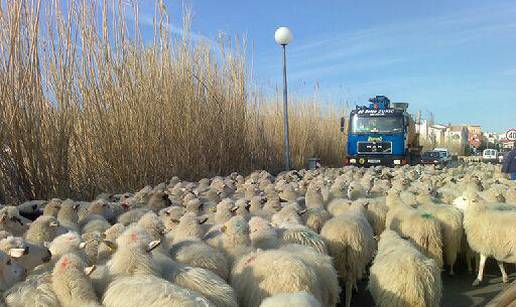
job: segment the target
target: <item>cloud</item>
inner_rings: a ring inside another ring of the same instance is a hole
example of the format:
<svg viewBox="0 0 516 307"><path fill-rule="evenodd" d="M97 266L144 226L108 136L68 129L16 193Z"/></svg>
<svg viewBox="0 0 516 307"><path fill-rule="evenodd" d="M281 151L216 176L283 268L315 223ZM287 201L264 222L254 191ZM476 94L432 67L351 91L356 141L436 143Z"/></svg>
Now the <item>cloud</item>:
<svg viewBox="0 0 516 307"><path fill-rule="evenodd" d="M361 70L367 72L393 65L436 56L440 53L446 56L452 50L472 44L485 41L486 37L506 37L508 33L516 33L516 23L512 17L516 12L516 7L490 7L486 8L463 11L442 16L435 16L379 26L336 33L328 33L326 37L307 38L289 46L288 57L291 69L290 78L307 78L311 80L318 80L336 72L344 74ZM275 75L279 64L277 52L271 55L272 49L257 56L257 73L261 75Z"/></svg>

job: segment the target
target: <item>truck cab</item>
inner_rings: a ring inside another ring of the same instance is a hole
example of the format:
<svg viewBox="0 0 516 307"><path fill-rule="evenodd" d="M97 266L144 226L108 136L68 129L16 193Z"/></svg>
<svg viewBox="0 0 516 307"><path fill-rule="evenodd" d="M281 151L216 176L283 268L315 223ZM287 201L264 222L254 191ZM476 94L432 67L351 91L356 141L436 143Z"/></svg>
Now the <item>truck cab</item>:
<svg viewBox="0 0 516 307"><path fill-rule="evenodd" d="M362 107L358 106L355 110L351 111L347 127L348 134L347 149L347 164L362 166L387 165L391 166L396 165L403 165L411 162L411 154L412 148L410 140L414 138L414 131L410 126L414 127L414 122L410 116L406 111L408 104L404 103L395 104L391 107L390 100L384 96L377 96L370 99L371 105ZM341 125L345 125L345 120L343 120Z"/></svg>

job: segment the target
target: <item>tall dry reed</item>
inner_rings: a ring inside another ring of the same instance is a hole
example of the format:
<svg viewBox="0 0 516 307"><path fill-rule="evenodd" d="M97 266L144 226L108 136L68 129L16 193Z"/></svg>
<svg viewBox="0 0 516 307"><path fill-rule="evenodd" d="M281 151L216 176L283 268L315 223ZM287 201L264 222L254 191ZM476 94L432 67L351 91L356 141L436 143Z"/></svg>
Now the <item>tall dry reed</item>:
<svg viewBox="0 0 516 307"><path fill-rule="evenodd" d="M180 37L170 34L168 17L161 2L157 2L152 43L145 43L140 32L138 8L135 4L130 8L121 0L83 0L67 1L64 8L61 1L16 0L4 2L0 11L0 202L14 202L26 199L58 197L92 198L96 193L135 190L147 184L156 184L176 175L190 180L237 171L245 173L259 168L279 172L283 163L282 109L279 101L250 90L252 83L247 67L245 42L233 43L227 41L215 46L190 39L188 13L184 23L185 34ZM292 160L296 168L305 166L307 157L317 156L330 165L338 165L343 155L343 137L338 130L338 110L330 104L320 104L317 100L294 101L290 105ZM128 23L127 14L132 14L132 21Z"/></svg>

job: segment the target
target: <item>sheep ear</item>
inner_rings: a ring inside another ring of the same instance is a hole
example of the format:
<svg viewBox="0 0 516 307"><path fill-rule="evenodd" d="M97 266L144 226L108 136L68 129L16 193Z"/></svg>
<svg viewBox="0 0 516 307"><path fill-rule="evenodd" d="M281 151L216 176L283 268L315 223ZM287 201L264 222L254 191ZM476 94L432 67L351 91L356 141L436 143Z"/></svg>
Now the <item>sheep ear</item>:
<svg viewBox="0 0 516 307"><path fill-rule="evenodd" d="M7 214L3 214L0 218L0 223L4 223L7 219Z"/></svg>
<svg viewBox="0 0 516 307"><path fill-rule="evenodd" d="M81 249L84 249L86 245L86 242L82 242L79 244L79 248Z"/></svg>
<svg viewBox="0 0 516 307"><path fill-rule="evenodd" d="M50 246L50 242L46 241L44 241L43 244L44 247L49 248Z"/></svg>
<svg viewBox="0 0 516 307"><path fill-rule="evenodd" d="M25 253L25 249L23 248L11 248L8 253L10 257L14 258L18 258L22 257Z"/></svg>
<svg viewBox="0 0 516 307"><path fill-rule="evenodd" d="M225 232L227 228L224 224L220 229L221 232L224 233L225 233Z"/></svg>
<svg viewBox="0 0 516 307"><path fill-rule="evenodd" d="M206 223L206 222L208 219L209 218L205 217L203 218L199 220L198 219L198 223L202 225L202 224Z"/></svg>
<svg viewBox="0 0 516 307"><path fill-rule="evenodd" d="M156 241L152 241L148 244L146 252L147 251L149 253L151 252L161 244L161 240L154 240Z"/></svg>
<svg viewBox="0 0 516 307"><path fill-rule="evenodd" d="M56 221L51 221L53 222L50 222L49 226L52 227L58 227L59 225L60 224Z"/></svg>
<svg viewBox="0 0 516 307"><path fill-rule="evenodd" d="M238 207L236 206L233 207L229 210L234 213L235 212L238 210Z"/></svg>
<svg viewBox="0 0 516 307"><path fill-rule="evenodd" d="M112 251L116 251L118 246L117 245L115 242L108 240L103 240L102 242L107 245L110 249Z"/></svg>
<svg viewBox="0 0 516 307"><path fill-rule="evenodd" d="M298 211L298 215L302 215L306 213L307 211L307 209L303 209L303 210Z"/></svg>
<svg viewBox="0 0 516 307"><path fill-rule="evenodd" d="M96 265L92 265L92 266L84 268L84 273L87 275L85 276L89 276L96 270L97 266Z"/></svg>

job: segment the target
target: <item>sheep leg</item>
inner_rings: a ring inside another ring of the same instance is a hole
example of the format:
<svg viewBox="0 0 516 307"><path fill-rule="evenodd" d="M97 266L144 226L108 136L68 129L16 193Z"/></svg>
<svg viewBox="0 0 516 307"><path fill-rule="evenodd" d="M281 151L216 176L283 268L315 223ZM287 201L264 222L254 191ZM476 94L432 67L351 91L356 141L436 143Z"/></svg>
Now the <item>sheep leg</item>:
<svg viewBox="0 0 516 307"><path fill-rule="evenodd" d="M469 273L472 273L473 271L471 263L473 259L470 259L472 258L468 255L466 255L467 269Z"/></svg>
<svg viewBox="0 0 516 307"><path fill-rule="evenodd" d="M345 296L345 305L346 307L350 307L351 306L351 302L352 290L353 285L351 281L347 281L346 283Z"/></svg>
<svg viewBox="0 0 516 307"><path fill-rule="evenodd" d="M497 261L498 266L502 274L502 279L503 283L508 283L508 276L504 268L503 262L499 261Z"/></svg>
<svg viewBox="0 0 516 307"><path fill-rule="evenodd" d="M453 270L454 264L451 264L450 266L450 270L449 275L452 276L454 275L454 268Z"/></svg>
<svg viewBox="0 0 516 307"><path fill-rule="evenodd" d="M478 275L476 279L473 283L472 285L474 286L478 286L482 280L483 278L483 272L485 264L485 262L487 258L485 255L481 254L480 253L480 257L479 270Z"/></svg>

